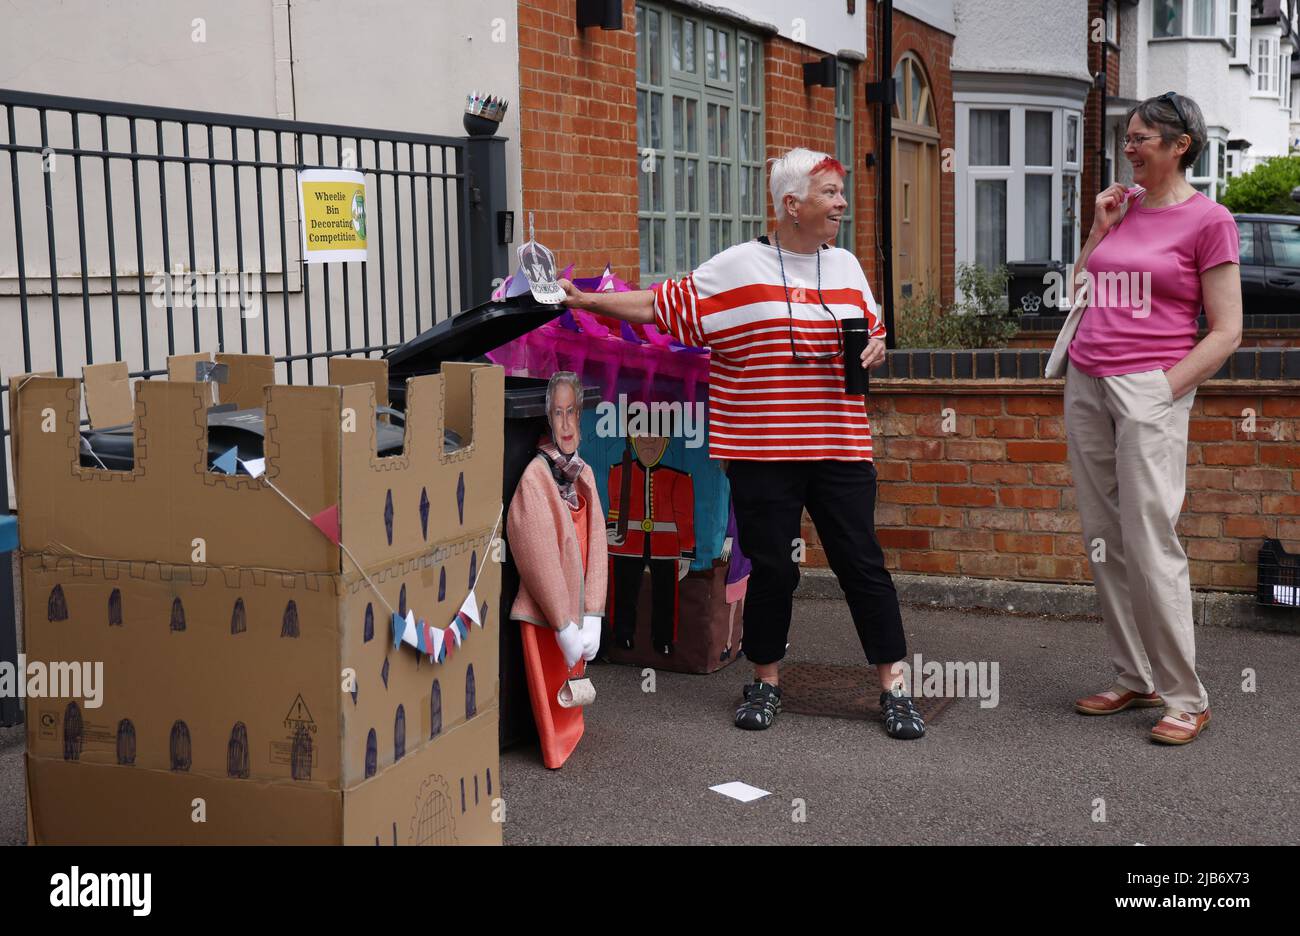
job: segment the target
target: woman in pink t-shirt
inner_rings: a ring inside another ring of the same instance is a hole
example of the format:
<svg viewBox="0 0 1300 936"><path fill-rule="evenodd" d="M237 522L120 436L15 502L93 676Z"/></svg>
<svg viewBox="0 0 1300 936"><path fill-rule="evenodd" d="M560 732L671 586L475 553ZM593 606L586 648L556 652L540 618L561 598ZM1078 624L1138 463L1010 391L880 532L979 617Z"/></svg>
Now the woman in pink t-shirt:
<svg viewBox="0 0 1300 936"><path fill-rule="evenodd" d="M1184 177L1206 144L1205 122L1199 107L1190 99L1172 92L1142 102L1130 112L1124 150L1132 168L1135 188L1114 184L1098 195L1092 230L1079 258L1087 307L1069 344L1064 417L1083 533L1117 675L1112 689L1076 700L1076 710L1089 715L1109 714L1132 707L1165 706L1165 713L1151 731L1152 741L1180 745L1193 741L1211 720L1207 694L1196 673L1191 592L1187 558L1175 532L1185 493L1189 414L1198 384L1216 373L1240 342L1242 318L1237 227L1229 211L1196 191ZM1204 307L1209 333L1197 342L1197 317Z"/></svg>

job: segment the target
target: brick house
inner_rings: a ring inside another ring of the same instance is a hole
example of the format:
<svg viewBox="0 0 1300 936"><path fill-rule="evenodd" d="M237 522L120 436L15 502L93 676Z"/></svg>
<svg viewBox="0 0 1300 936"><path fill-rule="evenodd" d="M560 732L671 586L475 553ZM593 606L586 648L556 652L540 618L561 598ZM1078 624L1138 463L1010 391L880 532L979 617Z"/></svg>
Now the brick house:
<svg viewBox="0 0 1300 936"><path fill-rule="evenodd" d="M841 232L840 245L855 252L878 294L881 290L879 218L876 211L880 152L878 104L866 101L866 83L879 79L880 3L837 0L787 16L775 0L736 0L704 4L690 0L623 0L623 29L578 28L571 0L519 0L519 32L522 207L535 212L537 236L587 276L611 262L617 274L643 285L682 275L725 247L768 231L774 220L764 161L798 144L832 153L850 169L850 219ZM929 287L951 298L953 260L952 177L940 171L943 150L953 145L951 85L948 62L953 42L951 4L914 0L893 5L893 72L900 86L894 103L895 295ZM804 66L828 58L834 86L805 83Z"/></svg>

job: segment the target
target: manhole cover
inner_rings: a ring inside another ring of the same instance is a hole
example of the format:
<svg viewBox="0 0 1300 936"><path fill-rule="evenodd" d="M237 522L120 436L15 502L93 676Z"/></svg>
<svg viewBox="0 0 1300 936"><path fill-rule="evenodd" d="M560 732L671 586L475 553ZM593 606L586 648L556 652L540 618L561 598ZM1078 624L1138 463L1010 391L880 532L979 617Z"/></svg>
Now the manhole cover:
<svg viewBox="0 0 1300 936"><path fill-rule="evenodd" d="M804 715L869 720L879 720L879 696L882 691L876 667L795 662L782 665L780 672L782 711ZM927 724L934 722L955 699L948 697L922 697L914 700Z"/></svg>

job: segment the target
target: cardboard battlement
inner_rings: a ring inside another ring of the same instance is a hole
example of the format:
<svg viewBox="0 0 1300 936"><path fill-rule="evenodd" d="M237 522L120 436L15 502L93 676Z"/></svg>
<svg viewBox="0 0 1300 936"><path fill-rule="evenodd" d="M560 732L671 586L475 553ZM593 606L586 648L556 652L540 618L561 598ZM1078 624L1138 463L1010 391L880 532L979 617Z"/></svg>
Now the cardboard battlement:
<svg viewBox="0 0 1300 936"><path fill-rule="evenodd" d="M334 573L350 571L337 546L307 519L337 506L342 541L363 568L380 565L492 527L498 515L502 485L504 380L500 367L447 362L442 373L408 379L404 448L400 454L381 458L376 451L376 408L387 403L387 369L384 361L338 359L330 362L330 386L275 385L272 359L261 355L182 355L169 359L169 380L138 380L133 403L122 363L87 369L84 387L94 425L131 411L134 437L134 467L123 471L81 467L79 431L83 380L22 374L11 379L11 419L22 550L104 559L158 561ZM209 469L207 413L218 394L223 403L265 408L265 475L257 478ZM227 368L221 385L193 380L195 362L205 360ZM463 447L444 453L444 427L459 435Z"/></svg>

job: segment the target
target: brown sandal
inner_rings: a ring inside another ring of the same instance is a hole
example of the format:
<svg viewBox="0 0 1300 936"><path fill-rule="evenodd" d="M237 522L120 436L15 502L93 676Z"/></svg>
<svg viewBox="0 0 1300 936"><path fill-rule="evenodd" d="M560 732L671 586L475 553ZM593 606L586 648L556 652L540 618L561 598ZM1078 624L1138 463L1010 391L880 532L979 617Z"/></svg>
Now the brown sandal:
<svg viewBox="0 0 1300 936"><path fill-rule="evenodd" d="M1209 708L1200 713L1192 713L1181 711L1167 711L1163 718L1152 728L1151 741L1158 743L1176 745L1186 744L1196 739L1209 723L1211 719Z"/></svg>
<svg viewBox="0 0 1300 936"><path fill-rule="evenodd" d="M1075 700L1076 711L1085 715L1108 715L1130 708L1154 707L1164 705L1163 701L1157 693L1142 693L1116 688Z"/></svg>

